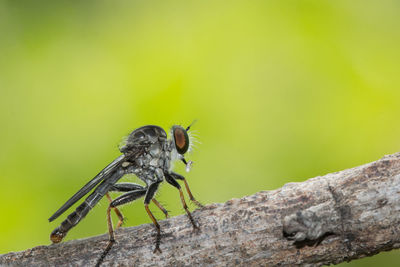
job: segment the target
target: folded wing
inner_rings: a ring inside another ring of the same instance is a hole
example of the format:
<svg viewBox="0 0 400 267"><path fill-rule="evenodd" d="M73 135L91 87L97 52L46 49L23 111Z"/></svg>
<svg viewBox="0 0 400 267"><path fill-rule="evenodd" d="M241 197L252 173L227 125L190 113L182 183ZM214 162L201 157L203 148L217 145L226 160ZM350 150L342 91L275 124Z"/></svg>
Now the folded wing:
<svg viewBox="0 0 400 267"><path fill-rule="evenodd" d="M91 180L76 193L59 209L48 219L50 222L56 219L57 218L74 204L89 192L97 185L102 181L112 176L112 175L120 166L124 160L125 159L125 155L123 154L120 156L112 162Z"/></svg>

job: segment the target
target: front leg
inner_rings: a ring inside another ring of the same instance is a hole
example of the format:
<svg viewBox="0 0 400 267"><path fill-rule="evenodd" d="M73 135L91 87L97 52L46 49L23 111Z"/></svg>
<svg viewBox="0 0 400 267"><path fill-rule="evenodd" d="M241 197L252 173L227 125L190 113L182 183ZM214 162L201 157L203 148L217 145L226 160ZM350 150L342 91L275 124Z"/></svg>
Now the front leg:
<svg viewBox="0 0 400 267"><path fill-rule="evenodd" d="M192 216L189 210L188 209L181 187L177 181L176 181L172 175L168 173L164 173L166 181L170 184L178 189L180 194L180 197L183 207L185 210L191 222L194 229L199 229L197 225L196 225Z"/></svg>
<svg viewBox="0 0 400 267"><path fill-rule="evenodd" d="M202 208L204 207L200 202L196 200L192 194L187 182L184 176L181 175L177 173L171 172L170 174L174 179L183 180L185 185L185 187L190 199L193 203L200 208Z"/></svg>

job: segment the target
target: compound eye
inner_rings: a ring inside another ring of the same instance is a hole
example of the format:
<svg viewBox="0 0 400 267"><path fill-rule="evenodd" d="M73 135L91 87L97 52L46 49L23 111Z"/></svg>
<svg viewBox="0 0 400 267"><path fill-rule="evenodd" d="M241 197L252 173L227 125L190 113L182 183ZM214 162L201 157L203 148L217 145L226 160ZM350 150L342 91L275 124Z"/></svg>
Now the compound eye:
<svg viewBox="0 0 400 267"><path fill-rule="evenodd" d="M185 129L179 126L174 126L173 131L174 138L175 142L176 148L179 154L183 154L186 153L189 147L189 139L187 133Z"/></svg>

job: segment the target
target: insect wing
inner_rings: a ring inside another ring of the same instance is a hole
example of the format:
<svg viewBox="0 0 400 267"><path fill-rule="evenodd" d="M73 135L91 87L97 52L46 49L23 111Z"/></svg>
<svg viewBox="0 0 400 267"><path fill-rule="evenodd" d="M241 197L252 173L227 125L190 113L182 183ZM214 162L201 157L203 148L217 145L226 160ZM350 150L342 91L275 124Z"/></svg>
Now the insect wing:
<svg viewBox="0 0 400 267"><path fill-rule="evenodd" d="M56 219L57 218L74 204L89 192L98 184L102 181L105 180L111 176L119 167L124 160L125 159L125 155L121 155L106 167L98 174L84 186L76 193L58 210L48 219L50 222Z"/></svg>

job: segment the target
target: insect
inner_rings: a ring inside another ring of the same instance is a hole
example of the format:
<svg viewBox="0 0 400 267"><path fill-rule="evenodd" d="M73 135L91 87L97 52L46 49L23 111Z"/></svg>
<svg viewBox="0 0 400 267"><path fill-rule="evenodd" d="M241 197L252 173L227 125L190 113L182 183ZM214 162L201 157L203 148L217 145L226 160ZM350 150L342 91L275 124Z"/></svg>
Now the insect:
<svg viewBox="0 0 400 267"><path fill-rule="evenodd" d="M143 197L145 210L155 226L157 232L154 252L160 252L161 229L156 219L148 207L151 201L168 217L168 212L154 197L160 183L166 181L179 190L180 199L194 229L198 229L188 208L180 185L177 180L183 181L190 200L199 207L203 206L193 197L186 180L183 176L172 171L171 163L175 160L181 160L186 166L186 171L189 171L192 161L186 162L184 155L190 148L192 143L189 137L189 130L193 123L186 128L176 125L172 126L170 132L171 138L167 139L167 134L161 127L153 125L147 125L134 130L126 139L120 149L123 154L113 161L76 193L59 209L49 218L50 222L56 219L74 204L94 188L93 192L51 233L50 238L53 243L60 243L69 230L78 224L99 201L102 197L106 196L110 202L107 211L107 220L109 236L109 242L98 262L98 266L107 254L115 241L113 224L111 218L111 209L115 212L119 220L115 228L116 229L122 225L124 218L118 207ZM126 174L134 174L145 183L145 186L132 183L116 183ZM112 200L108 194L113 191L126 193Z"/></svg>

